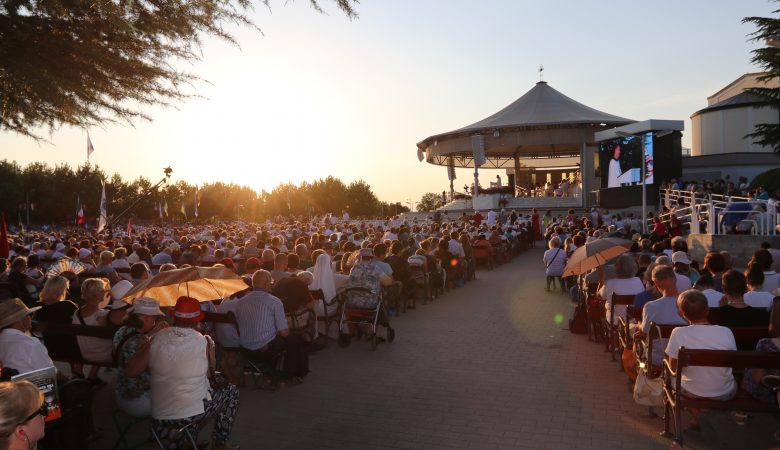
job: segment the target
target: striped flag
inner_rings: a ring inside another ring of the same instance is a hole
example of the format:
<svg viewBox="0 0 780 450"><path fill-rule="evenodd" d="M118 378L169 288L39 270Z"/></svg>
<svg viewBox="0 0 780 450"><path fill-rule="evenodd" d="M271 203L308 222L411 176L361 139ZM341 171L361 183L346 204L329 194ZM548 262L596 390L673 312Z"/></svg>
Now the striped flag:
<svg viewBox="0 0 780 450"><path fill-rule="evenodd" d="M180 211L184 216L186 221L187 217L185 206L182 202Z"/></svg>

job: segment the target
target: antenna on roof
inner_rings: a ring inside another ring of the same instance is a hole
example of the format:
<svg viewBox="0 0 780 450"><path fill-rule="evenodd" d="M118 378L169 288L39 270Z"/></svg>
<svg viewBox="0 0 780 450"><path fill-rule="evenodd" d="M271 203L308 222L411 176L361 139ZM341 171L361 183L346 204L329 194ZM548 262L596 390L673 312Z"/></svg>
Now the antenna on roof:
<svg viewBox="0 0 780 450"><path fill-rule="evenodd" d="M540 82L543 81L543 73L544 69L543 65L540 64L539 69L538 68Z"/></svg>

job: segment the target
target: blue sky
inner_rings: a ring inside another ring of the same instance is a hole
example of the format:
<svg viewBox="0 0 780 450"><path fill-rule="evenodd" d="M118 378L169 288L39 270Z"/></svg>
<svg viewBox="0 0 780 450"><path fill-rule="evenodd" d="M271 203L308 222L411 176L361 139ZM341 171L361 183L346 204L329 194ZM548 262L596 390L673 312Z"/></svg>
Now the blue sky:
<svg viewBox="0 0 780 450"><path fill-rule="evenodd" d="M286 3L272 0L271 10L259 6L252 15L264 34L245 28L233 28L241 47L207 38L202 60L188 68L210 82L196 84L191 92L203 96L168 108L146 108L155 121L88 130L96 150L91 159L109 173L118 172L130 179L143 175L155 180L163 166L173 165L175 177L197 183L224 179L266 190L283 181L295 182L333 175L347 181L365 179L383 201L417 201L424 192L440 192L448 187L445 168L417 162L415 143L431 135L455 129L486 117L520 97L538 81L538 66L544 64L544 79L557 90L596 109L632 119L686 119L683 146L690 146L690 114L706 106L706 98L744 73L758 70L748 62L754 45L746 40L753 26L740 24L743 17L753 15L767 16L777 4L765 0L695 1L458 1L365 0L357 6L360 18L350 21L331 4L322 3L329 14L318 14L303 0ZM48 136L52 143L39 143L0 130L0 156L24 163L35 161L82 163L86 158L86 130L65 127ZM461 186L470 175L462 169L456 186ZM496 174L486 170L482 180L493 179Z"/></svg>

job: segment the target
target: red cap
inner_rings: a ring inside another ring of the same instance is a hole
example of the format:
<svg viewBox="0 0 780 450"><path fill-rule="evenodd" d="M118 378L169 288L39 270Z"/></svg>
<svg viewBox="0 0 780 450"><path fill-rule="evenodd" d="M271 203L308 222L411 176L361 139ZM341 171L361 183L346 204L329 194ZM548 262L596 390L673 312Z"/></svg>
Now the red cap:
<svg viewBox="0 0 780 450"><path fill-rule="evenodd" d="M175 319L186 322L198 322L202 321L206 314L201 310L199 301L190 297L183 296L178 298L172 314Z"/></svg>

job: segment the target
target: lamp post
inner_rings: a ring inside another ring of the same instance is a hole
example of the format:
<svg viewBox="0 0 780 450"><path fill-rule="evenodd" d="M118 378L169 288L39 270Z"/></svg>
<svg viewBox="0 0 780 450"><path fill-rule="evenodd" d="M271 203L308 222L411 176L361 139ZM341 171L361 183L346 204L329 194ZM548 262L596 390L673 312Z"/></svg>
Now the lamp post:
<svg viewBox="0 0 780 450"><path fill-rule="evenodd" d="M636 135L620 131L614 132L619 136L624 138L635 137L640 138L642 163L641 166L641 174L642 196L642 233L644 236L647 232L646 191L646 166L647 164L645 151L645 138L647 133Z"/></svg>

